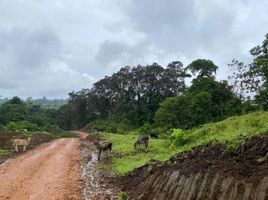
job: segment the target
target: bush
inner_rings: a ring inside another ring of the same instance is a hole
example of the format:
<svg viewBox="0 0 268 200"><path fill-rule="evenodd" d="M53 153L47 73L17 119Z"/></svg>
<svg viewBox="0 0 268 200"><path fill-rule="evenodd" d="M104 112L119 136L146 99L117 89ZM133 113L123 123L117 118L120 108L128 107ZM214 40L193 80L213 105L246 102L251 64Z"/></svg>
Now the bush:
<svg viewBox="0 0 268 200"><path fill-rule="evenodd" d="M118 134L123 134L131 129L131 128L132 127L127 124L121 122L117 122L112 120L95 120L86 125L85 129L93 131L94 129L94 127L103 127L105 130L105 132L114 133L116 133L121 132Z"/></svg>
<svg viewBox="0 0 268 200"><path fill-rule="evenodd" d="M58 125L52 124L50 125L45 125L47 126L43 127L43 131L44 130L51 133L59 132L63 132L64 130L59 127Z"/></svg>
<svg viewBox="0 0 268 200"><path fill-rule="evenodd" d="M171 130L170 131L170 136L172 143L176 145L177 146L182 146L189 142L190 140L190 139L187 135L187 131L180 129L173 129Z"/></svg>
<svg viewBox="0 0 268 200"><path fill-rule="evenodd" d="M152 127L151 124L147 123L146 122L143 126L138 129L138 132L141 134L146 133L150 133Z"/></svg>
<svg viewBox="0 0 268 200"><path fill-rule="evenodd" d="M117 134L127 134L125 133L127 132L122 129L118 129L116 133Z"/></svg>
<svg viewBox="0 0 268 200"><path fill-rule="evenodd" d="M160 138L166 138L167 136L168 129L164 127L155 127L157 128L153 128L152 131L153 132L157 133Z"/></svg>
<svg viewBox="0 0 268 200"><path fill-rule="evenodd" d="M40 127L39 127L35 124L31 123L27 121L21 121L17 122L9 122L4 128L5 131L19 131L23 129L26 129L28 131L40 131Z"/></svg>

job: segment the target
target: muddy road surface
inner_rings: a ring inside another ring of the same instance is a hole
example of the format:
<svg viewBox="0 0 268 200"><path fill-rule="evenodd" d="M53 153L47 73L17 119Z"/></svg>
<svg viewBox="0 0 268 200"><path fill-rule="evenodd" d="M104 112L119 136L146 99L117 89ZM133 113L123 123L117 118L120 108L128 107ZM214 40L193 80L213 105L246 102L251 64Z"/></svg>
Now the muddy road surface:
<svg viewBox="0 0 268 200"><path fill-rule="evenodd" d="M80 140L77 138L62 138L43 144L36 148L27 152L24 154L5 163L0 166L0 200L50 200L55 199L64 200L73 199L71 200L81 199L80 193L82 185L80 178Z"/></svg>

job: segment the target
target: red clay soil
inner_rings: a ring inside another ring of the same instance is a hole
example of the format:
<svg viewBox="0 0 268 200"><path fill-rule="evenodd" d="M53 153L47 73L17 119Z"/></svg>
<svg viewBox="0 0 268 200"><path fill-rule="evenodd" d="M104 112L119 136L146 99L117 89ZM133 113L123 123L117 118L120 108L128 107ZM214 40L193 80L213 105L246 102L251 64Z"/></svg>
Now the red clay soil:
<svg viewBox="0 0 268 200"><path fill-rule="evenodd" d="M0 200L27 200L31 199L36 200L44 200L53 199L64 200L73 199L71 200L81 199L80 190L81 192L82 183L80 179L80 167L79 163L80 159L80 140L77 138L66 138L62 139L58 139L46 144L41 145L33 150L31 150L0 166Z"/></svg>
<svg viewBox="0 0 268 200"><path fill-rule="evenodd" d="M260 181L264 177L268 175L268 134L263 134L247 139L244 144L235 151L227 151L225 147L221 144L202 146L196 148L191 151L179 154L173 157L168 161L163 163L156 161L152 161L147 164L124 176L114 180L115 185L116 182L121 183L122 189L124 191L128 191L133 199L137 199L142 192L148 192L149 194L153 191L146 191L137 189L142 184L151 176L158 176L170 172L178 170L185 175L201 172L219 173L226 177L231 176L238 180L245 178L253 183ZM149 198L144 197L144 199L152 199L151 195Z"/></svg>
<svg viewBox="0 0 268 200"><path fill-rule="evenodd" d="M88 133L81 131L69 131L72 133L77 136L79 136L79 137L84 139L85 138L89 135Z"/></svg>

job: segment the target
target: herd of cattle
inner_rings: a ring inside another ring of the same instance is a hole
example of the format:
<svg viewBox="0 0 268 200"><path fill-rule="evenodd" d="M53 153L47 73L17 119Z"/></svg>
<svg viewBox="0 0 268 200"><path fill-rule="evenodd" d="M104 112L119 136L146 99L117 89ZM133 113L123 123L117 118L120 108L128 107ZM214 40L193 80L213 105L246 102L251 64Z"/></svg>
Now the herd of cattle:
<svg viewBox="0 0 268 200"><path fill-rule="evenodd" d="M100 160L101 153L105 151L108 151L109 155L111 153L112 149L112 142L110 141L101 141L95 140L93 143L96 148L98 151L98 160ZM12 139L11 142L13 147L16 152L19 152L18 146L23 146L23 151L25 151L31 140L31 137L27 137L26 139ZM149 142L149 137L148 135L144 133L145 134L140 135L134 144L134 148L136 148L139 146L144 145L147 150ZM151 139L158 139L158 136L156 132L151 132L150 135ZM94 127L94 130L97 132L104 132L104 128L102 127Z"/></svg>
<svg viewBox="0 0 268 200"><path fill-rule="evenodd" d="M107 151L108 151L109 155L111 154L112 148L112 142L108 140L102 141L94 140L93 145L94 143L94 145L98 151L98 160L100 160L101 153ZM134 145L135 150L138 146L144 145L147 150L149 143L149 136L145 133L141 135L140 135L137 140L134 144ZM150 135L151 139L158 139L158 136L156 132L151 132ZM102 127L94 127L94 130L97 132L104 132L104 128Z"/></svg>

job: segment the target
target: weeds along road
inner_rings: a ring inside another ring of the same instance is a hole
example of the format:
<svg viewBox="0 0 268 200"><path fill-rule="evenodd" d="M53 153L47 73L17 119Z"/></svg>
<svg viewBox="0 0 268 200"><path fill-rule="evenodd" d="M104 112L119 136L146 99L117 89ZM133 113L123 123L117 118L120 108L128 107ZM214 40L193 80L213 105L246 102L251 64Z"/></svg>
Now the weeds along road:
<svg viewBox="0 0 268 200"><path fill-rule="evenodd" d="M0 199L3 200L7 199L12 200L48 200L57 199L61 200L70 199L81 199L80 194L81 187L80 172L80 140L77 138L62 138L42 145L8 162L0 167Z"/></svg>

